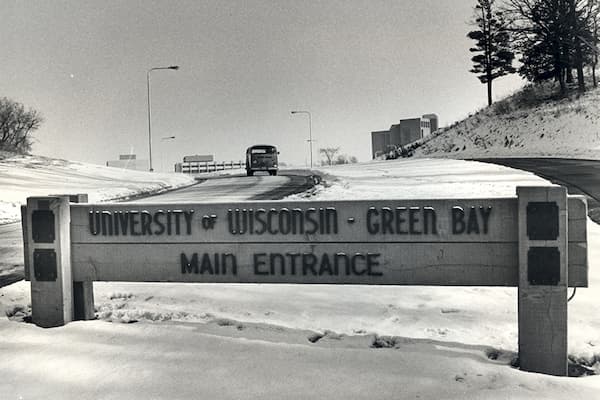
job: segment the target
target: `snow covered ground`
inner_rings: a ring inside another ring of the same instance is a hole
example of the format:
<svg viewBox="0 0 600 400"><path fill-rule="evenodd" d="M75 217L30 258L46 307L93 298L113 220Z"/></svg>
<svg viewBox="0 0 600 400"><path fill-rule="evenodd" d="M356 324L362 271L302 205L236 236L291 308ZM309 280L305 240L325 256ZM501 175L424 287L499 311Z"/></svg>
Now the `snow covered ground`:
<svg viewBox="0 0 600 400"><path fill-rule="evenodd" d="M552 157L600 159L600 89L590 89L584 94L575 98L542 101L538 99L548 98L557 89L549 84L525 87L511 97L500 101L447 128L439 135L429 140L414 152L416 157L478 158L493 157Z"/></svg>
<svg viewBox="0 0 600 400"><path fill-rule="evenodd" d="M549 185L548 181L538 177L534 174L496 165L458 160L405 159L403 160L373 161L368 163L350 164L319 168L325 176L326 184L318 186L308 193L291 196L289 199L335 200L340 199L381 199L398 198L407 199L450 198L503 197L516 196L515 186L526 186Z"/></svg>
<svg viewBox="0 0 600 400"><path fill-rule="evenodd" d="M600 377L560 378L522 372L509 366L517 348L517 305L515 288L391 287L312 285L252 285L94 283L98 321L73 322L61 328L42 329L20 321L29 305L29 287L27 281L0 288L0 399L56 398L61 399L256 399L356 398L371 399L529 399L600 398ZM322 168L328 183L299 198L332 199L471 197L514 196L516 186L549 184L534 175L498 166L465 161L413 159ZM590 272L590 288L579 290L569 306L569 348L572 356L592 362L600 357L600 315L596 309L600 296L600 228L588 221ZM66 190L58 182L53 192Z"/></svg>
<svg viewBox="0 0 600 400"><path fill-rule="evenodd" d="M0 157L0 224L16 221L20 219L20 205L25 203L28 196L42 196L50 194L65 194L88 193L90 203L130 196L143 192L157 192L194 183L193 177L181 174L152 173L105 167L93 164L89 164L35 156L13 156L5 158Z"/></svg>

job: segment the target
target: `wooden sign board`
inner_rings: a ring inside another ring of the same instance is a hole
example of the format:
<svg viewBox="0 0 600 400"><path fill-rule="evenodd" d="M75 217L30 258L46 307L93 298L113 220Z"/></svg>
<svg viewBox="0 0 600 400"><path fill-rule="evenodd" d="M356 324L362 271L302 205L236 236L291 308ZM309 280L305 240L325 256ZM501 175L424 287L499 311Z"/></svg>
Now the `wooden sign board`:
<svg viewBox="0 0 600 400"><path fill-rule="evenodd" d="M144 205L125 204L71 205L72 268L75 280L121 281L316 283L419 285L467 285L518 286L518 231L517 198L512 199L456 200L293 202L249 202L234 204L178 204ZM570 234L571 286L585 286L587 258L585 224L574 224ZM585 215L572 214L572 219L585 219ZM573 197L573 203L582 201Z"/></svg>
<svg viewBox="0 0 600 400"><path fill-rule="evenodd" d="M277 283L478 286L517 286L519 310L519 351L522 369L557 375L567 374L567 287L587 287L587 208L584 198L577 196L568 197L563 187L518 187L518 198L478 199L266 202L175 204L69 204L69 196L29 198L27 208L23 209L26 270L31 280L33 321L38 325L48 327L63 325L78 315L83 319L93 318L93 281L249 283Z"/></svg>

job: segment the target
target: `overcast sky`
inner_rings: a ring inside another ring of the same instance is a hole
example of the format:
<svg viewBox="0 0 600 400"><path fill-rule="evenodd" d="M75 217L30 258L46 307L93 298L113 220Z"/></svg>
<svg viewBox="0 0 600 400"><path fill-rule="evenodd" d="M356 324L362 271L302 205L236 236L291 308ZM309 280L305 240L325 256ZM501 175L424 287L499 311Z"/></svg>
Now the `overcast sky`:
<svg viewBox="0 0 600 400"><path fill-rule="evenodd" d="M146 71L152 67L180 65L180 71L155 71L151 73L153 153L155 169L165 168L186 154L214 154L217 160L243 159L246 146L259 143L276 144L281 150L280 160L303 165L308 161L308 120L305 115L290 116L290 110L309 110L312 114L315 160L320 147L341 147L342 152L368 161L371 153L370 131L387 129L400 119L433 112L439 115L442 126L462 118L486 104L486 89L471 72L468 32L474 0L356 0L306 1L292 0L95 1L30 1L2 0L0 94L42 111L46 121L37 134L33 153L101 164L131 152L144 159L148 159L148 137ZM522 84L517 76L500 79L495 87L495 98L512 92ZM174 135L176 140L161 140Z"/></svg>

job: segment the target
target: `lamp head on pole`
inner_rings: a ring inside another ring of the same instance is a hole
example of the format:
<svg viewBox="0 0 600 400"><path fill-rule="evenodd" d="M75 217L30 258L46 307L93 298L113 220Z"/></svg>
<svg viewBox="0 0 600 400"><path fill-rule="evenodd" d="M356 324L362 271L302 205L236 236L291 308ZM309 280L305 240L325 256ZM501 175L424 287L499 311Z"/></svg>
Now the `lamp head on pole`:
<svg viewBox="0 0 600 400"><path fill-rule="evenodd" d="M177 65L173 66L169 66L168 69L177 70L179 69L179 66Z"/></svg>

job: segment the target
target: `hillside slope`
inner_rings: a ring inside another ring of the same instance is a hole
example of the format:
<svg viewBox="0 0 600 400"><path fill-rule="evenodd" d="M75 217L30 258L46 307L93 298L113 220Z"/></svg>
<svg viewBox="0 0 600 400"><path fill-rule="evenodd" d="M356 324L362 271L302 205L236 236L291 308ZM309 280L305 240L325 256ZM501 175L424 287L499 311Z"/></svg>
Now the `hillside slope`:
<svg viewBox="0 0 600 400"><path fill-rule="evenodd" d="M27 197L34 196L42 196L50 194L69 194L84 193L88 194L90 203L135 195L145 192L157 192L194 183L193 177L180 174L153 173L120 169L96 165L37 156L22 156L4 153L0 155L0 224L20 220L20 205L26 202Z"/></svg>
<svg viewBox="0 0 600 400"><path fill-rule="evenodd" d="M474 158L496 157L521 157L530 156L600 159L600 90L597 88L582 95L572 95L568 98L556 99L551 95L555 89L551 84L526 87L513 95L488 107L449 127L442 129L434 136L424 140L423 144L416 149L414 155L420 157Z"/></svg>

